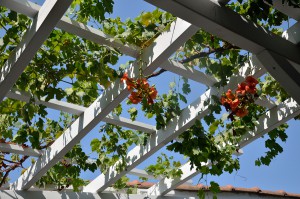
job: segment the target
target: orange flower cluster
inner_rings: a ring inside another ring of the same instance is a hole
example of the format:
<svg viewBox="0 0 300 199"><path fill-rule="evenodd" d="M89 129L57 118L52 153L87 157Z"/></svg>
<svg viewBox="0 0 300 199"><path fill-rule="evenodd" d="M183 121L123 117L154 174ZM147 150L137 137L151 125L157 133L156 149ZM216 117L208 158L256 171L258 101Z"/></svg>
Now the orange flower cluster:
<svg viewBox="0 0 300 199"><path fill-rule="evenodd" d="M242 118L248 114L247 105L248 107L249 103L253 103L254 102L254 98L257 97L257 91L256 86L258 82L254 77L250 76L246 77L245 81L240 84L238 84L238 88L234 94L230 88L221 98L221 104L225 107L227 111L231 110L230 118L233 119L233 115L235 115Z"/></svg>
<svg viewBox="0 0 300 199"><path fill-rule="evenodd" d="M140 78L136 80L133 80L133 78L129 78L128 75L128 73L124 73L123 78L122 76L121 81L125 81L127 86L127 88L130 92L131 90L131 96L130 94L129 99L133 104L137 104L141 102L143 98L146 98L149 105L150 104L154 104L154 100L156 99L157 95L157 91L155 87L153 86L150 87L150 86L146 78Z"/></svg>

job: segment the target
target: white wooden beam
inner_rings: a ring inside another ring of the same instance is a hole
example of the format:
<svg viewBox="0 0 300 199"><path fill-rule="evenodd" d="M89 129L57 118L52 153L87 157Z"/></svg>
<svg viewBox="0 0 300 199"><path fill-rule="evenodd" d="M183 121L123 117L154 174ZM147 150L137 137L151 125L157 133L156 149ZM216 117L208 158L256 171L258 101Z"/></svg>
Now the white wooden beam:
<svg viewBox="0 0 300 199"><path fill-rule="evenodd" d="M26 147L24 147L14 144L0 143L0 150L1 152L12 153L23 155L30 156L39 157L42 153L42 151L40 150L30 148Z"/></svg>
<svg viewBox="0 0 300 199"><path fill-rule="evenodd" d="M162 68L166 70L182 76L190 79L197 82L204 84L208 86L213 86L218 81L213 77L208 75L200 71L196 70L191 67L186 67L182 64L178 62L172 60L168 60L161 65L161 69Z"/></svg>
<svg viewBox="0 0 300 199"><path fill-rule="evenodd" d="M164 129L157 130L155 133L151 134L150 138L145 146L137 146L127 153L126 164L127 166L125 170L118 173L115 168L118 166L118 162L113 166L109 168L106 174L101 174L94 180L89 184L83 188L83 192L101 192L114 183L120 178L138 165L163 147L172 140L177 138L183 132L193 125L196 119L202 119L209 111L209 104L205 103L211 101L211 95L221 95L218 89L212 87L198 98L192 103L183 110L179 116L172 119L167 125ZM252 75L256 76L255 72L260 70L255 70L256 68L250 64L246 63L244 67L240 71L241 74L248 74L255 73ZM244 77L238 76L232 78L224 90L236 86L236 82L242 81Z"/></svg>
<svg viewBox="0 0 300 199"><path fill-rule="evenodd" d="M106 45L114 47L118 49L123 53L132 57L137 58L140 50L138 46L123 44L119 41L113 39L113 36L108 35L97 29L75 21L65 16L57 23L56 27L60 29L78 36L84 38L101 45ZM24 0L0 0L0 5L4 6L10 9L28 16L32 18L37 14L40 9L40 6L30 1Z"/></svg>
<svg viewBox="0 0 300 199"><path fill-rule="evenodd" d="M62 191L14 191L6 190L0 191L0 198L11 199L26 199L30 198L35 199L88 199L198 199L199 197L197 196L199 187L193 186L187 186L181 188L178 190L172 191L164 197L158 196L149 196L145 195L143 189L137 189L137 194L117 193L103 193L99 194L78 192ZM221 192L217 196L222 199L244 199L255 198L259 199L264 198L272 199L287 198L297 198L296 194L282 192L280 195L278 192L269 193L271 192L262 190L263 191L258 192L238 190L232 191L227 191L221 187ZM206 190L205 195L208 198L213 198L214 194Z"/></svg>
<svg viewBox="0 0 300 199"><path fill-rule="evenodd" d="M109 168L106 174L101 174L89 184L83 188L83 192L101 192L114 183L120 178L156 152L163 147L172 140L176 138L183 132L191 126L197 118L202 118L209 112L208 105L204 106L204 102L210 99L211 94L216 93L215 91L209 90L182 111L179 117L172 119L164 129L157 130L155 133L151 134L150 138L145 146L137 146L130 151L129 152L126 158L126 169L118 173L116 170L117 163L113 166Z"/></svg>
<svg viewBox="0 0 300 199"><path fill-rule="evenodd" d="M300 21L300 10L299 8L295 8L292 6L290 6L286 4L282 4L282 0L273 0L272 3L273 3L273 7L283 13L290 17L296 19L294 20Z"/></svg>
<svg viewBox="0 0 300 199"><path fill-rule="evenodd" d="M109 123L120 126L136 130L141 131L145 133L149 133L150 134L156 131L156 127L148 124L137 121L132 121L132 120L127 118L121 117L114 115L107 115L103 120L103 122Z"/></svg>
<svg viewBox="0 0 300 199"><path fill-rule="evenodd" d="M136 121L133 121L130 119L125 118L116 116L117 115L107 115L103 120L103 122L109 123L120 126L132 129L141 131L147 133L151 133L155 131L156 127L148 124ZM81 114L86 110L86 107L81 106L74 104L54 99L52 99L48 101L44 101L44 97L40 100L39 101L36 97L35 99L35 103L37 104L41 104L49 108L65 112L72 114L80 115ZM15 89L12 89L6 96L6 97L26 102L29 102L30 98L31 97L29 93Z"/></svg>
<svg viewBox="0 0 300 199"><path fill-rule="evenodd" d="M41 98L40 101L36 96L35 99L35 103L39 105L43 105L49 108L61 111L72 114L79 115L85 111L86 109L85 107L74 104L69 103L62 101L61 101L54 99L50 99L49 101L45 101L45 98ZM6 97L17 100L28 102L30 101L31 95L27 92L15 89L10 90L6 96Z"/></svg>
<svg viewBox="0 0 300 199"><path fill-rule="evenodd" d="M255 100L255 104L259 105L268 109L270 109L276 106L277 104L273 101L272 100L265 97L259 97L259 98Z"/></svg>
<svg viewBox="0 0 300 199"><path fill-rule="evenodd" d="M257 128L256 126L255 132L249 132L249 134L245 135L240 143L240 147L242 148L251 143L265 134L276 128L282 124L295 117L300 114L300 105L294 100L290 98L269 110L268 112L259 118Z"/></svg>
<svg viewBox="0 0 300 199"><path fill-rule="evenodd" d="M167 0L163 1L157 0L145 0L193 24L198 26L211 33L223 39L257 55L268 71L300 105L300 95L295 92L300 88L300 61L300 48L296 45L270 32L241 16L228 8L221 5L213 0L208 0L204 2L189 0Z"/></svg>
<svg viewBox="0 0 300 199"><path fill-rule="evenodd" d="M276 53L269 50L264 50L258 54L257 53L257 57L264 66L268 71L295 100L300 104L300 97L299 93L300 87L300 64L295 63L290 61L284 57ZM298 22L283 33L283 37L296 45L300 43L300 22Z"/></svg>
<svg viewBox="0 0 300 199"><path fill-rule="evenodd" d="M266 30L243 17L236 13L231 9L221 5L214 0L201 1L187 0L144 0L167 11L203 29L208 32L217 36L227 41L253 53L254 54L258 54L265 49L271 50L276 53L296 63L300 63L300 48L288 41Z"/></svg>
<svg viewBox="0 0 300 199"><path fill-rule="evenodd" d="M178 186L184 183L188 180L193 178L194 177L200 173L194 169L190 170L190 164L189 162L187 163L181 167L183 174L180 178L170 179L165 178L161 180L150 188L149 188L147 193L150 195L164 195L174 189ZM236 88L237 83L243 81L245 76L252 75L256 78L258 78L264 74L265 70L261 68L261 64L258 59L254 56L253 56L251 60L242 67L239 70L237 75L233 75L230 79L227 86L221 90L224 92L230 89L235 90L232 88ZM205 165L210 166L210 162L206 163L202 164ZM222 93L219 92L218 95L220 96ZM239 152L243 153L243 150Z"/></svg>
<svg viewBox="0 0 300 199"><path fill-rule="evenodd" d="M65 130L65 131L48 149L44 151L42 156L30 167L26 171L12 186L12 189L22 190L23 189L28 189L54 165L75 145L88 133L102 120L119 104L128 96L129 92L125 87L125 85L118 80L81 114L77 120L73 122L71 126ZM143 59L147 64L143 74L148 75L155 71L170 55L194 34L196 33L197 29L196 27L178 18L171 26L169 30L161 34L143 53ZM132 67L129 73L132 78L139 74L138 67Z"/></svg>
<svg viewBox="0 0 300 199"><path fill-rule="evenodd" d="M180 185L191 179L199 174L195 167L191 169L191 167L190 162L187 162L187 163L181 166L180 168L183 174L182 173L181 177L172 179L173 178L164 178L157 183L155 184L147 190L147 195L149 195L154 196L152 195L163 196L167 194L167 193L173 190ZM200 164L203 166L211 166L211 163L209 162L207 163Z"/></svg>
<svg viewBox="0 0 300 199"><path fill-rule="evenodd" d="M257 57L272 76L276 79L289 95L291 95L300 105L300 97L299 93L300 89L300 65L291 62L282 56L278 54L268 50L264 50L257 55Z"/></svg>
<svg viewBox="0 0 300 199"><path fill-rule="evenodd" d="M158 176L159 177L155 177L150 173L146 172L145 170L135 168L133 169L132 170L128 172L128 174L137 176L142 177L144 177L150 179L159 179L159 180L163 178L164 177Z"/></svg>
<svg viewBox="0 0 300 199"><path fill-rule="evenodd" d="M48 37L51 32L59 20L63 15L69 6L72 2L72 0L47 0L36 15L31 26L26 33L23 38L21 42L11 54L6 62L2 67L0 73L0 101L2 101L7 93L12 87L18 78L34 56L43 43Z"/></svg>
<svg viewBox="0 0 300 199"><path fill-rule="evenodd" d="M257 127L254 132L250 132L244 136L242 140L238 145L242 148L246 146L267 133L284 123L291 119L300 114L300 106L293 99L289 99L284 102L276 106L271 109L265 114L259 118ZM164 195L166 194L180 185L199 174L199 172L195 169L190 169L190 162L182 166L181 169L183 171L183 175L180 178L170 179L165 178L160 181L148 189L148 195ZM210 166L210 163L202 163L208 166Z"/></svg>

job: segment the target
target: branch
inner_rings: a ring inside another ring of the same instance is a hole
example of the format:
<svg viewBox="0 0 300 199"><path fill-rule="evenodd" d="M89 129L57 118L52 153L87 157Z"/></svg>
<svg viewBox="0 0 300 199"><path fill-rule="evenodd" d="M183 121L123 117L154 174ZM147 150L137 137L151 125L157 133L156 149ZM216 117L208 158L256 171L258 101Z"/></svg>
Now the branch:
<svg viewBox="0 0 300 199"><path fill-rule="evenodd" d="M2 187L6 180L10 172L18 167L22 166L22 163L26 161L29 157L30 156L23 156L21 160L19 160L21 161L14 164L15 165L9 166L11 167L4 172L6 172L2 179L0 183L0 187Z"/></svg>
<svg viewBox="0 0 300 199"><path fill-rule="evenodd" d="M19 164L19 162L15 162L10 160L8 160L4 158L1 158L0 156L0 160L8 162L14 164Z"/></svg>
<svg viewBox="0 0 300 199"><path fill-rule="evenodd" d="M214 49L209 49L209 51L207 52L201 52L199 53L186 58L187 59L184 59L180 61L179 62L183 64L186 63L187 63L194 60L195 59L196 59L209 56L211 54L216 53L220 53L226 50L235 49L240 49L240 48L231 44L227 44L229 45L223 45L222 47Z"/></svg>
<svg viewBox="0 0 300 199"><path fill-rule="evenodd" d="M160 71L155 72L145 78L149 79L153 77L159 76L161 74L167 71L168 70L162 69L158 70Z"/></svg>

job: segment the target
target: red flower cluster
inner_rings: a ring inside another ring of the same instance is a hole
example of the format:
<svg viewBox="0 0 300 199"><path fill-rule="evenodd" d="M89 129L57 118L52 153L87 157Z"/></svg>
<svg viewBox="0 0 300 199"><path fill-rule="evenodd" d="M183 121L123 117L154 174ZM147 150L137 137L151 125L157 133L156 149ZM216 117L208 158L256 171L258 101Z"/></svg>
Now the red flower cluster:
<svg viewBox="0 0 300 199"><path fill-rule="evenodd" d="M235 115L242 118L248 114L248 112L247 108L249 104L254 102L254 98L257 97L257 91L256 86L258 82L254 77L250 76L246 77L245 81L240 84L238 84L238 88L234 94L230 89L221 97L221 104L225 107L227 111L229 110L231 111L230 118L234 118L231 116Z"/></svg>
<svg viewBox="0 0 300 199"><path fill-rule="evenodd" d="M153 86L150 87L150 86L146 78L140 78L136 80L133 80L133 78L129 78L128 75L128 73L124 73L123 78L122 76L121 81L125 81L127 86L127 88L130 92L131 90L131 96L130 94L129 99L133 104L137 104L141 102L143 98L146 98L149 105L150 104L154 104L154 100L156 99L157 95L157 91L155 87Z"/></svg>

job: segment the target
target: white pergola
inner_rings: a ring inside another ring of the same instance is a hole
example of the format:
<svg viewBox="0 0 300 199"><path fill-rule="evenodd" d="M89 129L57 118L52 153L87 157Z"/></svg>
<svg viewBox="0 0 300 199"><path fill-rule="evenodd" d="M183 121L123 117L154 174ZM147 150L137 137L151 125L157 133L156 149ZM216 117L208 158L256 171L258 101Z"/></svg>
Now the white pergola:
<svg viewBox="0 0 300 199"><path fill-rule="evenodd" d="M187 68L180 63L169 60L169 57L201 28L252 53L252 60L241 68L238 74L232 77L225 89L235 89L237 81L242 81L246 74L252 73L257 78L268 72L279 82L292 97L281 104L277 104L265 98L259 98L256 103L270 109L264 115L259 118L259 124L254 132L249 132L241 141L240 146L244 147L263 135L300 114L300 46L300 23L298 22L284 33L284 37L277 36L241 16L224 6L228 1L224 0L155 0L144 0L177 16L177 20L173 22L170 29L159 36L150 46L143 50L142 57L139 57L139 48L131 45L124 45L120 42L109 39L113 37L98 30L63 16L73 0L46 0L42 7L26 0L1 0L0 5L28 16L33 19L32 25L26 33L23 39L1 69L0 76L0 101L6 97L23 101L29 101L30 94L12 88L14 84L30 61L55 27L102 45L118 47L121 52L137 59L141 58L148 65L144 67L144 74L149 75L159 67L206 85L210 88L184 109L179 116L171 120L164 129L158 130L153 126L110 114L114 108L130 94L123 83L117 81L88 107L84 107L53 99L46 101L42 99L36 102L50 108L77 115L79 116L50 147L44 150L39 150L0 143L0 151L38 157L37 161L29 167L23 175L6 190L0 191L0 198L27 198L31 197L58 198L121 198L116 194L101 193L108 190L110 186L123 176L129 174L151 178L155 178L143 170L135 168L140 164L194 124L195 120L203 118L209 112L208 105L203 103L213 95L220 95L213 85L218 81L213 77L191 68ZM29 192L38 180L101 121L145 132L151 134L146 146L135 146L127 155L127 170L117 173L115 166L110 167L106 174L101 174L83 188L81 193L71 193L42 191L36 192ZM120 197L139 198L157 198L164 196L178 198L186 198L182 196L177 196L173 190L178 186L188 181L199 173L195 170L191 170L188 162L181 167L183 174L181 178L169 179L160 177L159 182L143 193ZM274 7L295 20L300 20L300 14L299 9L281 5L281 0L274 0ZM140 73L134 65L128 71L131 77L136 77ZM202 162L208 166L211 162ZM197 197L191 194L190 198Z"/></svg>

